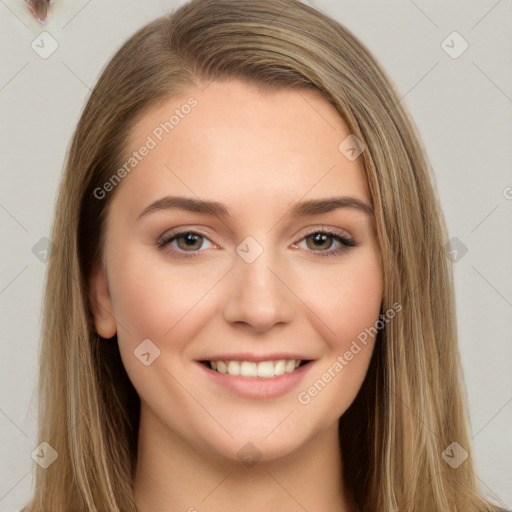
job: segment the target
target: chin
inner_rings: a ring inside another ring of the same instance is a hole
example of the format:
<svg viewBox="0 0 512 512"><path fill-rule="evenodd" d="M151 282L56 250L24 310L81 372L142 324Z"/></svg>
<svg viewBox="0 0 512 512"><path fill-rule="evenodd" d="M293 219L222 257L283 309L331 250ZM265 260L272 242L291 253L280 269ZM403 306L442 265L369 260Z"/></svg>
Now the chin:
<svg viewBox="0 0 512 512"><path fill-rule="evenodd" d="M275 461L291 456L302 449L308 449L312 442L325 429L319 428L315 429L302 418L298 418L298 411L294 411L289 415L290 423L283 419L286 415L281 414L279 421L274 422L272 428L269 421L254 421L254 417L248 417L245 423L241 417L237 425L230 424L227 429L233 437L229 436L225 431L215 433L214 437L210 433L203 433L202 437L212 451L219 457L231 461L240 462L249 467L255 464Z"/></svg>

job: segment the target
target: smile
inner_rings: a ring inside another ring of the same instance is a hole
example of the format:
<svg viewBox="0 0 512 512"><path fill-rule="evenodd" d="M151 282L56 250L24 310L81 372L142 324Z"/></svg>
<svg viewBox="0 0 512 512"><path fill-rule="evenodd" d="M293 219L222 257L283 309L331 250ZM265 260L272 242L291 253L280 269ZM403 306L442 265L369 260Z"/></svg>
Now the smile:
<svg viewBox="0 0 512 512"><path fill-rule="evenodd" d="M217 371L218 373L249 378L272 378L284 375L293 372L304 364L308 362L294 359L282 359L278 360L269 360L256 362L252 361L225 360L211 361L203 361L203 363L213 370Z"/></svg>
<svg viewBox="0 0 512 512"><path fill-rule="evenodd" d="M309 359L287 357L283 354L272 359L254 356L251 361L245 357L236 358L235 353L231 356L225 355L213 359L197 360L198 366L208 380L217 388L221 388L244 398L257 400L277 398L290 392L298 387L305 376L314 365L315 360Z"/></svg>

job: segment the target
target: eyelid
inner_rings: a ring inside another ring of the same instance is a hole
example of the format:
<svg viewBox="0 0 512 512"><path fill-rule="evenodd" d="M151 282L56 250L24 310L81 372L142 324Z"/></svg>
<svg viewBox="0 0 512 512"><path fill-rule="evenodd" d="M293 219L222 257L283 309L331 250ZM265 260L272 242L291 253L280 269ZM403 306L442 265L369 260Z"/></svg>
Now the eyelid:
<svg viewBox="0 0 512 512"><path fill-rule="evenodd" d="M307 228L307 231L301 235L298 241L293 243L291 247L298 248L297 244L301 243L309 237L315 234L320 233L326 234L337 240L343 247L336 250L329 249L325 251L306 250L309 252L321 256L337 256L349 249L358 245L352 237L347 231L339 228L334 228L323 225L318 225ZM215 246L218 247L211 239L209 235L205 234L202 229L192 226L180 226L167 231L157 239L156 244L158 247L163 249L178 237L187 234L193 234L207 240ZM202 248L195 251L185 251L175 250L171 251L182 257L193 257L204 251Z"/></svg>
<svg viewBox="0 0 512 512"><path fill-rule="evenodd" d="M197 235L203 238L208 240L214 246L218 246L211 240L210 236L206 234L200 229L196 227L192 226L179 226L166 231L160 236L156 239L156 244L159 248L163 249L167 246L178 237L182 235L188 234L192 234ZM185 257L190 256L198 255L203 250L191 251L183 251L173 250L171 251Z"/></svg>
<svg viewBox="0 0 512 512"><path fill-rule="evenodd" d="M304 234L300 235L301 236L300 240L306 237L319 232L324 232L330 234L334 236L339 236L339 237L355 243L355 241L352 236L347 230L340 228L331 227L327 225L323 224L315 225L309 227L305 230Z"/></svg>
<svg viewBox="0 0 512 512"><path fill-rule="evenodd" d="M307 250L307 252L312 253L316 256L325 257L331 256L334 257L343 255L348 250L358 245L356 242L348 232L339 228L334 228L323 225L308 227L307 232L301 235L299 241L291 246L298 249L297 245L313 235L319 233L328 235L339 243L341 247L334 250L330 248L324 251Z"/></svg>

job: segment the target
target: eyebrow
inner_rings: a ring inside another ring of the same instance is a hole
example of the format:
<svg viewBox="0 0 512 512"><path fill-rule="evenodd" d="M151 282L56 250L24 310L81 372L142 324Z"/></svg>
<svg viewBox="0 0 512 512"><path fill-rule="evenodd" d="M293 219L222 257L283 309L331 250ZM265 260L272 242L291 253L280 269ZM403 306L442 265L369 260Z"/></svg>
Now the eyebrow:
<svg viewBox="0 0 512 512"><path fill-rule="evenodd" d="M180 209L192 212L203 213L225 218L232 218L233 214L229 208L220 202L177 196L166 196L148 205L141 213L138 218L160 211L164 210ZM368 215L374 215L373 208L368 204L356 198L352 197L343 196L322 199L310 200L294 203L293 202L290 214L293 217L297 217L331 212L339 208L356 210Z"/></svg>

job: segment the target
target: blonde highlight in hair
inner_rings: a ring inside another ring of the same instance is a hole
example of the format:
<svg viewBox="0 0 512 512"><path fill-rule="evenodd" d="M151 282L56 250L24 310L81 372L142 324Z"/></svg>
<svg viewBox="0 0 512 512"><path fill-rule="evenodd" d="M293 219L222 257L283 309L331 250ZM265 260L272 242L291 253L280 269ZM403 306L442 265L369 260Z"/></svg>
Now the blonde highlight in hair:
<svg viewBox="0 0 512 512"><path fill-rule="evenodd" d="M150 108L194 86L216 80L240 80L269 91L279 88L315 88L337 109L350 131L367 145L362 155L374 210L384 275L383 311L398 303L403 310L380 333L366 379L356 399L339 421L344 473L361 512L480 512L497 510L477 489L472 457L462 372L458 350L451 267L443 249L448 236L433 184L433 176L415 128L392 85L366 48L344 26L296 0L195 0L138 30L107 64L84 109L73 138L57 203L52 239L55 247L49 265L45 293L39 381L39 443L46 441L60 454L48 469L36 468L34 495L25 512L137 512L132 485L135 470L140 400L124 369L115 340L105 341L95 333L88 282L94 265L102 261L102 236L110 202L119 187L100 201L93 194L122 165L133 126ZM456 470L448 466L440 454L455 440L471 454Z"/></svg>

